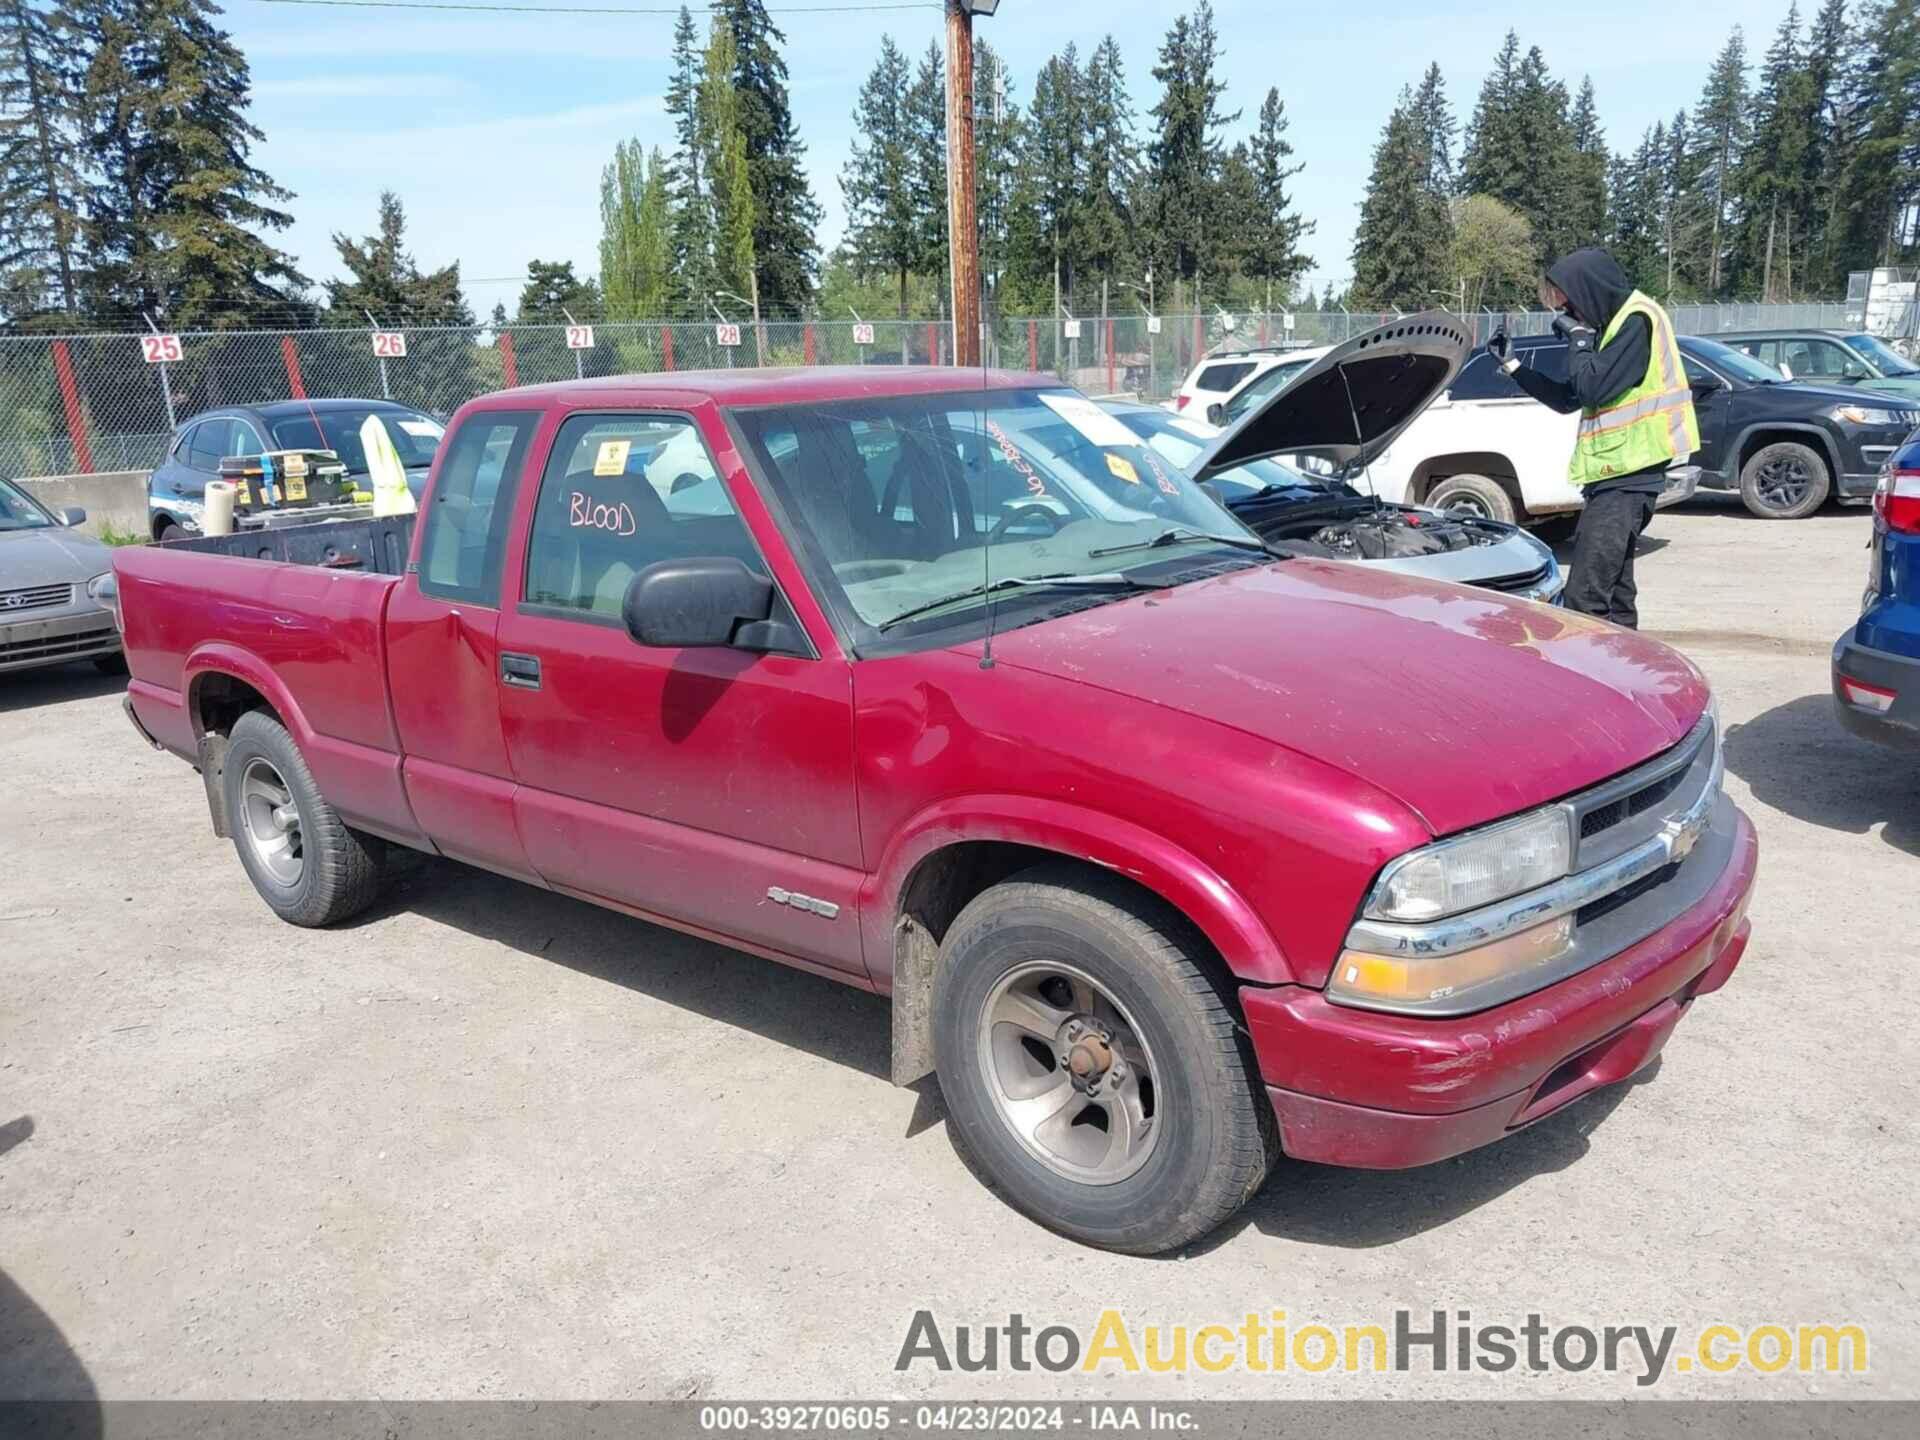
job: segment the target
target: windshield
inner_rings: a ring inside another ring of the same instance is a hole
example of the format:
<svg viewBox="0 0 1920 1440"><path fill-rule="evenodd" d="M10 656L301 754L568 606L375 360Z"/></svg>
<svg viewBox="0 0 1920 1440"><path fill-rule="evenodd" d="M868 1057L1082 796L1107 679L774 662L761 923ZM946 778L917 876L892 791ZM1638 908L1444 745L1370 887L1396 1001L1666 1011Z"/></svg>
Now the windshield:
<svg viewBox="0 0 1920 1440"><path fill-rule="evenodd" d="M1196 487L1182 470L1087 398L1069 389L854 398L820 404L738 411L734 418L795 530L797 546L821 590L858 627L879 631L908 614L953 598L913 626L936 628L978 615L985 585L1023 579L1049 581L995 605L1061 601L1074 577L1125 576L1174 564L1187 569L1233 550L1260 549L1258 540Z"/></svg>
<svg viewBox="0 0 1920 1440"><path fill-rule="evenodd" d="M1220 429L1157 409L1140 408L1113 411L1115 418L1190 476L1204 452L1221 433ZM1271 494L1277 489L1304 487L1325 491L1332 482L1315 478L1276 460L1267 459L1218 472L1208 478L1229 504L1260 494Z"/></svg>
<svg viewBox="0 0 1920 1440"><path fill-rule="evenodd" d="M1301 359L1280 364L1263 374L1232 397L1224 408L1228 422L1236 421L1277 392L1314 362L1310 359Z"/></svg>
<svg viewBox="0 0 1920 1440"><path fill-rule="evenodd" d="M1877 337L1864 334L1846 336L1844 343L1880 371L1882 376L1920 375L1920 366L1908 360Z"/></svg>
<svg viewBox="0 0 1920 1440"><path fill-rule="evenodd" d="M22 491L8 481L0 480L0 532L51 527L55 523L42 508Z"/></svg>
<svg viewBox="0 0 1920 1440"><path fill-rule="evenodd" d="M367 474L368 467L360 433L368 416L377 416L390 437L403 466L410 469L430 466L445 428L431 417L413 411L368 408L360 409L336 409L286 417L270 422L275 447L292 450L329 450L339 455L349 475Z"/></svg>
<svg viewBox="0 0 1920 1440"><path fill-rule="evenodd" d="M1784 378L1780 371L1726 345L1706 340L1692 339L1685 348L1698 359L1720 371L1754 383L1765 384L1783 383Z"/></svg>

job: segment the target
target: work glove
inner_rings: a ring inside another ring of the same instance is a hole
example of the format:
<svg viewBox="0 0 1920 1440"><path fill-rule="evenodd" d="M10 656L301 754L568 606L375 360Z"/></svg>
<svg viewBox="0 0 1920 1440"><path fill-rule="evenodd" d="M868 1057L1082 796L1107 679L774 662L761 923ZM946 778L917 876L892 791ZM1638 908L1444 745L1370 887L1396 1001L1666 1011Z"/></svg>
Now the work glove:
<svg viewBox="0 0 1920 1440"><path fill-rule="evenodd" d="M1492 334L1484 347L1497 364L1504 364L1510 354L1510 338L1503 323Z"/></svg>
<svg viewBox="0 0 1920 1440"><path fill-rule="evenodd" d="M1587 349L1592 347L1595 333L1592 328L1584 324L1565 312L1557 312L1552 322L1552 330L1568 342L1574 349Z"/></svg>

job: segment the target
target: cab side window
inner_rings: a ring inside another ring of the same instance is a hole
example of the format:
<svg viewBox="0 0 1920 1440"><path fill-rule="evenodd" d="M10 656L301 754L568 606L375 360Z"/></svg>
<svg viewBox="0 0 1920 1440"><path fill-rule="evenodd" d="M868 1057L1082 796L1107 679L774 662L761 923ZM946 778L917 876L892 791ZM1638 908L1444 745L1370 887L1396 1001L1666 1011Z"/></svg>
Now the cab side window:
<svg viewBox="0 0 1920 1440"><path fill-rule="evenodd" d="M680 415L576 415L562 425L545 468L530 535L523 600L530 607L618 621L630 580L643 569L662 560L721 557L735 558L761 574L767 569L692 420Z"/></svg>
<svg viewBox="0 0 1920 1440"><path fill-rule="evenodd" d="M1483 352L1471 359L1456 378L1449 394L1452 401L1481 401L1519 398L1522 393L1514 382L1493 361L1491 356Z"/></svg>
<svg viewBox="0 0 1920 1440"><path fill-rule="evenodd" d="M225 417L201 423L192 434L186 461L191 469L217 475L220 460L227 455L226 443L232 431L232 422Z"/></svg>
<svg viewBox="0 0 1920 1440"><path fill-rule="evenodd" d="M501 562L519 475L540 416L537 412L477 412L462 423L452 437L433 488L432 503L420 523L426 525L419 564L421 592L445 599L489 606L498 606Z"/></svg>
<svg viewBox="0 0 1920 1440"><path fill-rule="evenodd" d="M1197 390L1213 393L1223 393L1232 390L1254 372L1255 366L1252 362L1234 362L1209 366L1201 372L1194 383Z"/></svg>

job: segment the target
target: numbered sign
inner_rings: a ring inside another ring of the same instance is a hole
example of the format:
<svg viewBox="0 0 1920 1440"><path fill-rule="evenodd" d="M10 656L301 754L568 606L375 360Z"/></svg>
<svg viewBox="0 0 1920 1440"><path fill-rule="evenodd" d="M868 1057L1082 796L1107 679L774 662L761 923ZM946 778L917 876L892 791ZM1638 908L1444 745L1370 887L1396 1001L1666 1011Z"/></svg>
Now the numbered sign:
<svg viewBox="0 0 1920 1440"><path fill-rule="evenodd" d="M875 342L875 330L873 325L868 323L859 323L854 325L852 331L854 343L858 346L872 346Z"/></svg>
<svg viewBox="0 0 1920 1440"><path fill-rule="evenodd" d="M406 336L401 332L374 332L372 336L373 352L378 359L401 359L407 356Z"/></svg>
<svg viewBox="0 0 1920 1440"><path fill-rule="evenodd" d="M596 345L593 326L571 325L566 328L566 346L571 350L590 350Z"/></svg>
<svg viewBox="0 0 1920 1440"><path fill-rule="evenodd" d="M1150 316L1147 320L1147 334L1152 335L1158 335L1162 333L1162 322L1159 316Z"/></svg>
<svg viewBox="0 0 1920 1440"><path fill-rule="evenodd" d="M1291 312L1283 312L1282 320L1283 328L1286 332L1293 332L1296 327L1294 314Z"/></svg>
<svg viewBox="0 0 1920 1440"><path fill-rule="evenodd" d="M1222 322L1224 332L1228 334L1234 333L1237 327L1237 321L1235 317L1231 315L1224 315Z"/></svg>
<svg viewBox="0 0 1920 1440"><path fill-rule="evenodd" d="M1064 325L1064 337L1069 340L1078 340L1081 336L1081 322L1077 320L1067 320Z"/></svg>
<svg viewBox="0 0 1920 1440"><path fill-rule="evenodd" d="M148 363L160 364L181 362L183 358L183 349L181 341L177 335L149 335L141 337L143 359Z"/></svg>
<svg viewBox="0 0 1920 1440"><path fill-rule="evenodd" d="M715 326L716 343L721 346L731 348L740 346L742 342L741 328L738 324L720 323Z"/></svg>

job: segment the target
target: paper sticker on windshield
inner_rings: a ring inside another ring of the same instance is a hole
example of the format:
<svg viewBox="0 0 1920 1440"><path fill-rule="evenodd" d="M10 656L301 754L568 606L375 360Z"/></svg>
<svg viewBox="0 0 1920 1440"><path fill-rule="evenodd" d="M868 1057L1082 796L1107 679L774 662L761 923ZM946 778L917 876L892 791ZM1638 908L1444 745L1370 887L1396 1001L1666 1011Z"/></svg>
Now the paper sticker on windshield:
<svg viewBox="0 0 1920 1440"><path fill-rule="evenodd" d="M282 467L285 475L291 478L304 478L308 472L308 462L305 456L297 453L292 453L284 456L282 462Z"/></svg>
<svg viewBox="0 0 1920 1440"><path fill-rule="evenodd" d="M412 420L399 420L399 425L403 432L417 438L440 440L444 434L444 428L432 421Z"/></svg>
<svg viewBox="0 0 1920 1440"><path fill-rule="evenodd" d="M592 472L597 476L617 476L624 475L632 441L623 439L601 442Z"/></svg>
<svg viewBox="0 0 1920 1440"><path fill-rule="evenodd" d="M1050 392L1040 394L1041 401L1056 413L1092 444L1102 447L1120 446L1129 447L1139 444L1138 437L1117 419L1083 396Z"/></svg>
<svg viewBox="0 0 1920 1440"><path fill-rule="evenodd" d="M1142 483L1138 472L1130 462L1121 456L1109 453L1104 456L1107 468L1113 475L1129 484L1138 485Z"/></svg>

